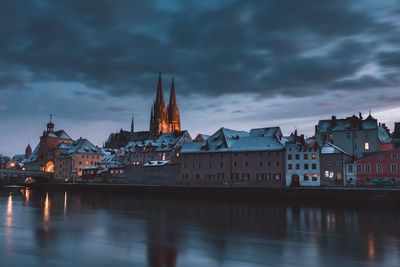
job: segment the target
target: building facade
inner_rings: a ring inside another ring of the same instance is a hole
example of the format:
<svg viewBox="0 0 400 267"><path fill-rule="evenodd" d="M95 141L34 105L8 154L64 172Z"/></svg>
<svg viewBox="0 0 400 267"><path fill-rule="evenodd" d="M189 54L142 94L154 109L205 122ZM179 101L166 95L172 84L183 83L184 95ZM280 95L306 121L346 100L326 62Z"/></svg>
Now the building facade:
<svg viewBox="0 0 400 267"><path fill-rule="evenodd" d="M54 173L56 156L59 145L64 144L68 145L74 142L70 136L63 130L54 131L54 123L52 122L52 118L50 115L50 120L47 126L47 130L43 132L42 136L40 138L40 142L34 150L29 157L24 163L27 170L35 170L50 173Z"/></svg>
<svg viewBox="0 0 400 267"><path fill-rule="evenodd" d="M169 104L167 108L163 94L161 73L160 73L157 87L157 91L156 98L154 102L151 110L150 123L150 138L155 139L161 134L171 132L177 132L181 131L180 114L176 99L174 80L172 78Z"/></svg>
<svg viewBox="0 0 400 267"><path fill-rule="evenodd" d="M379 140L378 135L378 125L377 120L370 115L364 120L360 112L359 116L353 116L342 119L338 119L334 116L329 120L320 120L318 124L315 128L315 137L317 142L322 145L326 143L329 143L334 145L345 151L349 155L355 158L353 159L362 158L365 153L377 152L379 148L378 145Z"/></svg>
<svg viewBox="0 0 400 267"><path fill-rule="evenodd" d="M188 185L245 186L282 187L285 185L284 172L284 154L285 154L283 137L279 127L268 128L252 129L250 132L238 131L222 128L212 135L204 142L196 142L184 144L179 155L179 161L181 169L182 183Z"/></svg>
<svg viewBox="0 0 400 267"><path fill-rule="evenodd" d="M334 145L329 143L325 143L321 148L320 153L320 166L321 182L321 186L330 186L334 187L338 186L341 187L346 185L344 175L345 171L345 167L348 163L352 163L353 159L351 155L347 154L344 150Z"/></svg>
<svg viewBox="0 0 400 267"><path fill-rule="evenodd" d="M288 141L285 145L286 157L285 161L286 171L286 186L320 186L319 148L317 142L306 143L303 136L297 136L297 132L292 136L293 140Z"/></svg>
<svg viewBox="0 0 400 267"><path fill-rule="evenodd" d="M92 144L89 140L81 138L70 144L60 144L57 152L57 156L55 161L54 178L56 179L68 181L75 181L78 177L82 177L83 173L83 169L92 166L99 166L102 159L102 154L101 149Z"/></svg>
<svg viewBox="0 0 400 267"><path fill-rule="evenodd" d="M191 143L192 139L189 133L185 129L185 131L166 133L161 134L157 139L153 140L148 140L136 142L131 142L123 149L118 157L120 161L125 165L141 165L145 164L150 161L169 161L176 162L176 156L179 152L181 146L186 143Z"/></svg>
<svg viewBox="0 0 400 267"><path fill-rule="evenodd" d="M396 184L400 184L400 148L395 148L389 151L379 152L369 156L360 159L355 162L357 177L357 185L363 185L374 183L374 179L387 180L393 180Z"/></svg>

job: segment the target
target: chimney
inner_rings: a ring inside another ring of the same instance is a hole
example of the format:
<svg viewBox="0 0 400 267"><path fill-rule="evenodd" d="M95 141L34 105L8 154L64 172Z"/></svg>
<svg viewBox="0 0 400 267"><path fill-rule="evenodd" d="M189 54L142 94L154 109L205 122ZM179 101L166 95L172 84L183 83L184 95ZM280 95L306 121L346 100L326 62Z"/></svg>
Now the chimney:
<svg viewBox="0 0 400 267"><path fill-rule="evenodd" d="M359 119L362 120L363 119L362 114L363 113L359 112Z"/></svg>
<svg viewBox="0 0 400 267"><path fill-rule="evenodd" d="M336 116L332 115L331 120L331 128L334 129L337 125L337 121Z"/></svg>

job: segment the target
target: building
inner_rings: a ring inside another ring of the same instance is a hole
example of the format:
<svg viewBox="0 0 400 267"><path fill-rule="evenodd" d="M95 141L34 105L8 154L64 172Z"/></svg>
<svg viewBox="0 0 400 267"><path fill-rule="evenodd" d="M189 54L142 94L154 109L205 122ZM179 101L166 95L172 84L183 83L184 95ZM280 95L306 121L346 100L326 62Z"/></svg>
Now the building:
<svg viewBox="0 0 400 267"><path fill-rule="evenodd" d="M159 185L178 185L182 184L182 179L180 173L180 165L172 162L168 160L162 160L158 161L150 161L142 165L135 165L127 166L126 169L129 184L136 184Z"/></svg>
<svg viewBox="0 0 400 267"><path fill-rule="evenodd" d="M286 186L320 186L319 148L317 142L311 142L307 143L304 138L304 135L298 136L296 130L295 133L290 136L289 141L285 143L286 159L286 165L285 163L286 171Z"/></svg>
<svg viewBox="0 0 400 267"><path fill-rule="evenodd" d="M148 131L139 131L135 132L134 129L134 119L132 115L131 123L131 127L130 131L126 131L121 128L120 131L114 132L116 133L111 133L104 144L104 148L115 149L120 149L126 146L129 142L134 141L142 141L146 140L150 138L150 132Z"/></svg>
<svg viewBox="0 0 400 267"><path fill-rule="evenodd" d="M149 131L142 131L134 132L134 121L132 116L130 132L122 129L114 133L111 133L104 144L104 148L120 149L126 146L130 142L134 142L150 140L154 140L164 133L172 133L181 131L180 113L176 98L174 79L172 78L169 103L167 107L163 94L161 73L160 72L158 81L156 97L151 109Z"/></svg>
<svg viewBox="0 0 400 267"><path fill-rule="evenodd" d="M284 174L284 155L285 151L284 146L285 141L282 136L282 133L279 127L265 128L253 129L249 132L233 130L222 128L216 132L204 142L196 142L184 144L181 149L179 156L179 161L181 168L182 183L189 185L261 186L268 187L282 187L285 185Z"/></svg>
<svg viewBox="0 0 400 267"><path fill-rule="evenodd" d="M342 186L346 185L344 177L345 168L346 164L353 162L353 157L345 151L333 144L325 142L322 146L320 150L320 162L321 186ZM354 170L349 170L349 173L353 173ZM350 163L349 166L353 166Z"/></svg>
<svg viewBox="0 0 400 267"><path fill-rule="evenodd" d="M380 139L379 128L384 128L380 125L378 125L377 120L370 115L364 120L360 112L359 116L353 116L342 119L338 119L334 116L329 120L320 120L315 127L315 137L317 142L322 145L326 143L332 144L344 151L355 159L362 158L364 154L379 151L380 142L385 141ZM380 129L381 134L385 132Z"/></svg>
<svg viewBox="0 0 400 267"><path fill-rule="evenodd" d="M157 88L157 95L151 110L150 125L150 138L153 139L157 138L160 134L164 133L173 132L177 132L181 131L180 118L180 114L176 99L175 90L174 79L172 79L169 104L167 108L163 94L161 74L160 72Z"/></svg>
<svg viewBox="0 0 400 267"><path fill-rule="evenodd" d="M179 152L180 148L183 144L192 142L192 138L186 129L185 131L166 133L161 134L158 138L154 140L150 140L131 142L124 148L119 156L119 160L126 165L142 165L150 161L171 161L176 162L176 154Z"/></svg>
<svg viewBox="0 0 400 267"><path fill-rule="evenodd" d="M364 185L373 183L375 179L386 180L390 180L395 181L398 185L400 182L400 173L399 169L400 165L400 148L395 148L391 150L374 153L355 162L356 169L357 185Z"/></svg>
<svg viewBox="0 0 400 267"><path fill-rule="evenodd" d="M89 140L81 138L70 144L60 144L58 147L57 153L55 161L54 178L57 179L62 179L68 181L75 181L75 178L82 177L84 168L95 166L99 166L102 159L102 153L101 149L92 144Z"/></svg>
<svg viewBox="0 0 400 267"><path fill-rule="evenodd" d="M52 121L52 115L50 115L50 120L47 125L47 129L43 133L41 137L39 143L26 161L24 161L24 165L27 170L34 170L51 173L54 173L55 161L56 157L56 153L60 144L71 144L74 142L70 136L63 130L54 131L54 124Z"/></svg>

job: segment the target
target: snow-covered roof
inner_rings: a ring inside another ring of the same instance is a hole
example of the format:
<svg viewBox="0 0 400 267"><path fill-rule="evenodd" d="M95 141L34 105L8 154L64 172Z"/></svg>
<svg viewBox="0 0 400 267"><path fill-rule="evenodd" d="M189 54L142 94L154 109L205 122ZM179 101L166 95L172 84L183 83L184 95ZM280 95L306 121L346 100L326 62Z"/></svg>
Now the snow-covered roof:
<svg viewBox="0 0 400 267"><path fill-rule="evenodd" d="M390 143L392 140L391 136L389 134L385 128L381 126L378 126L378 138L381 143Z"/></svg>
<svg viewBox="0 0 400 267"><path fill-rule="evenodd" d="M251 151L280 150L284 148L284 140L277 138L275 133L280 132L279 127L272 127L275 129L269 128L252 129L250 133L243 131L239 131L223 128L220 129L211 136L205 142L201 142L186 144L182 145L181 153L211 152L232 152Z"/></svg>
<svg viewBox="0 0 400 267"><path fill-rule="evenodd" d="M171 163L171 161L167 160L163 160L159 161L150 161L142 165L146 167L159 166L163 166L167 165Z"/></svg>
<svg viewBox="0 0 400 267"><path fill-rule="evenodd" d="M330 132L350 130L354 129L358 130L366 130L377 129L378 125L377 120L370 115L365 119L363 120L356 116L348 117L344 119L324 120L320 120L318 123L317 127L318 131L322 133L326 132Z"/></svg>
<svg viewBox="0 0 400 267"><path fill-rule="evenodd" d="M63 154L62 155L66 156L70 156L74 154L102 154L102 153L101 149L94 145L88 140L83 138L81 138L71 143L73 144L61 144L60 143L59 148L63 148L65 150Z"/></svg>
<svg viewBox="0 0 400 267"><path fill-rule="evenodd" d="M337 154L342 153L346 155L350 156L347 152L336 146L330 143L325 143L321 148L321 154Z"/></svg>
<svg viewBox="0 0 400 267"><path fill-rule="evenodd" d="M180 131L182 132L168 133L164 133L160 135L160 137L155 140L151 140L135 141L129 142L121 152L122 155L128 155L133 152L139 151L144 148L152 148L156 151L162 152L165 151L171 151L183 143L188 143L193 141L187 131Z"/></svg>

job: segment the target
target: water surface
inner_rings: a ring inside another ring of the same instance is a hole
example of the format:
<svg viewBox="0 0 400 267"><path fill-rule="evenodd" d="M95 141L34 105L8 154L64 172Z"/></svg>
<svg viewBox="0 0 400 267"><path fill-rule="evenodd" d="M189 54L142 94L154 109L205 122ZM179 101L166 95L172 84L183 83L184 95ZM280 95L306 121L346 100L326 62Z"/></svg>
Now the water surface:
<svg viewBox="0 0 400 267"><path fill-rule="evenodd" d="M277 266L400 266L400 214L398 210L376 206L360 205L320 206L316 204L285 204L266 200L246 202L241 200L175 200L156 197L136 197L128 195L67 192L44 192L2 188L0 192L0 266L97 266L148 266L152 267L193 266L234 266L238 267Z"/></svg>

